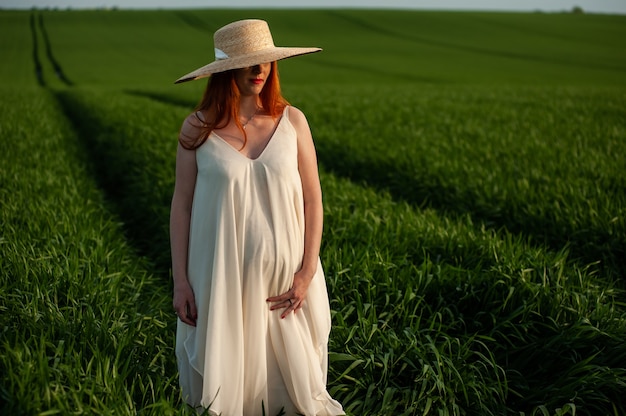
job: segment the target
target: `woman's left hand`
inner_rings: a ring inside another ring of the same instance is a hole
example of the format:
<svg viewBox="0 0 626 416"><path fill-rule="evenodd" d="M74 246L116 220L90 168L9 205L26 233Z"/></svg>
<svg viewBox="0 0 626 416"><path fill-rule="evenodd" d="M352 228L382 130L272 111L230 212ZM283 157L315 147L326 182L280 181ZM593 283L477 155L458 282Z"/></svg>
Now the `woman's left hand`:
<svg viewBox="0 0 626 416"><path fill-rule="evenodd" d="M281 319L284 319L287 315L293 311L294 313L301 309L305 300L308 288L312 280L312 275L308 274L303 270L299 270L294 276L293 286L286 292L280 295L268 298L266 301L272 304L269 309L273 311L275 310L284 309L281 315Z"/></svg>

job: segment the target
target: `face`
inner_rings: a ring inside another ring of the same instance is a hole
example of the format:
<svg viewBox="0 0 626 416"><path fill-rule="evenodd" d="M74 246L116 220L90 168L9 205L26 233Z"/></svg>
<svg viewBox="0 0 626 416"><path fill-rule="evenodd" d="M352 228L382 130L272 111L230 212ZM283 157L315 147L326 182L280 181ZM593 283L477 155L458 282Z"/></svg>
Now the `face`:
<svg viewBox="0 0 626 416"><path fill-rule="evenodd" d="M260 94L271 71L271 63L264 63L245 68L235 70L235 77L236 83L242 96L255 95Z"/></svg>

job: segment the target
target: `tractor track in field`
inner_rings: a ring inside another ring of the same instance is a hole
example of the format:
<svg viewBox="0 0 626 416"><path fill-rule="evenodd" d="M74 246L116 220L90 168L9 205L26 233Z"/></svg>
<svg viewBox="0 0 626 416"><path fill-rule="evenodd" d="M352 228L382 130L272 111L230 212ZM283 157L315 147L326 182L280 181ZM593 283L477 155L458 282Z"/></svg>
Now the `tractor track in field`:
<svg viewBox="0 0 626 416"><path fill-rule="evenodd" d="M335 18L340 19L353 26L358 27L368 32L391 38L396 41L409 41L418 44L461 52L470 53L482 56L486 56L507 59L538 62L544 64L568 67L572 62L556 59L551 56L542 56L538 54L525 53L520 51L510 50L500 50L486 47L476 44L443 41L423 36L417 31L409 35L402 33L391 28L387 28L367 21L345 13L341 11L327 11L326 13ZM623 68L618 65L604 64L589 62L576 62L577 66L594 70L617 71L623 71Z"/></svg>
<svg viewBox="0 0 626 416"><path fill-rule="evenodd" d="M132 89L128 89L123 92L133 96L140 97L150 99L150 100L170 105L192 109L195 107L196 103L185 99L172 96L166 94L151 92L146 90Z"/></svg>
<svg viewBox="0 0 626 416"><path fill-rule="evenodd" d="M428 207L458 215L470 213L475 220L495 229L505 227L516 235L532 235L540 241L546 241L550 247L557 249L568 243L568 236L585 232L590 240L604 242L592 251L583 244L571 246L574 255L588 262L605 257L615 270L623 271L625 266L624 261L612 253L612 247L619 247L621 239L602 230L583 230L573 229L566 223L561 224L561 233L554 232L554 226L541 216L520 218L515 217L512 207L502 206L496 210L492 207L473 204L477 196L467 192L460 192L452 186L448 186L435 176L427 177L428 182L416 183L409 170L399 166L393 161L375 157L365 160L357 158L346 148L328 143L320 143L317 150L320 163L333 174L350 180L355 183L365 183L381 191L390 193L395 200L403 201L418 207ZM30 26L33 43L33 64L39 85L48 88L43 67L46 62L41 61L42 40L46 58L60 81L66 86L75 85L66 76L59 62L55 59L51 40L47 32L43 15L34 11L30 17ZM88 148L91 131L84 126L84 120L81 112L74 108L74 103L69 103L62 92L52 92L78 135ZM139 89L127 89L123 93L180 107L193 108L194 104L181 98ZM100 178L100 187L116 205L120 203L120 195L116 193L118 186L105 186L103 178ZM102 163L100 154L90 154L93 163L97 165ZM193 19L186 23L200 30L199 19L194 24ZM186 20L182 16L193 16L181 13L180 19ZM132 219L126 216L126 220L132 223ZM425 81L436 82L432 78Z"/></svg>
<svg viewBox="0 0 626 416"><path fill-rule="evenodd" d="M53 51L49 36L46 29L43 15L32 12L30 18L30 27L33 43L33 60L34 68L37 80L40 86L46 87L47 85L44 75L43 66L39 56L39 35L43 40L45 51L45 55L49 64L51 65L57 78L66 86L71 86L75 84L66 76L63 69L55 57Z"/></svg>
<svg viewBox="0 0 626 416"><path fill-rule="evenodd" d="M208 34L212 37L215 29L212 24L210 27L205 20L199 18L195 15L189 12L182 11L178 11L174 14L184 22L184 23L193 28Z"/></svg>
<svg viewBox="0 0 626 416"><path fill-rule="evenodd" d="M133 201L136 196L124 185L126 181L113 169L107 163L117 166L121 164L132 165L129 155L121 160L103 149L103 144L94 142L93 137L106 130L106 127L96 123L86 115L89 111L80 100L72 100L73 94L68 87L76 86L66 75L60 62L56 59L52 41L47 31L43 14L32 11L29 22L32 39L32 57L34 69L38 84L52 96L65 119L69 123L87 157L87 163L90 167L90 174L94 178L98 188L107 202L108 209L122 222L124 231L130 246L138 253L151 261L153 273L163 276L167 275L169 256L164 256L161 249L158 253L150 249L153 245L146 243L146 235L155 236L158 241L168 241L167 236L161 235L161 229L152 223L144 221L149 217L138 217L129 206L136 207L139 203ZM156 99L146 92L126 91L126 94ZM52 69L58 81L50 82L45 76L51 76L50 69ZM189 105L189 103L173 103L168 104ZM151 210L146 206L142 206L145 211Z"/></svg>
<svg viewBox="0 0 626 416"><path fill-rule="evenodd" d="M618 271L624 271L626 266L620 255L624 249L614 249L620 246L620 238L599 229L580 230L571 227L566 223L559 224L564 234L555 233L551 220L536 216L515 217L513 206L498 206L497 210L492 207L473 203L479 196L468 192L461 192L435 175L426 176L424 181L415 182L410 166L399 165L394 161L372 155L368 158L356 157L350 148L328 141L319 141L316 147L319 162L328 172L357 184L365 184L381 192L388 192L395 201L405 202L415 207L427 207L456 216L470 215L475 221L495 230L504 227L516 236L532 235L535 240L545 242L551 249L559 251L564 245L569 244L574 257L580 258L583 263L592 263L603 257L609 268ZM136 89L124 91L130 95L146 98L160 103L192 109L195 103L172 96ZM590 240L603 241L605 245L590 249L583 244L568 243L568 236L585 233Z"/></svg>
<svg viewBox="0 0 626 416"><path fill-rule="evenodd" d="M46 85L43 73L41 62L39 59L39 47L37 33L35 15L34 13L30 15L30 30L31 32L33 45L32 52L33 61L35 74L39 85L45 87Z"/></svg>

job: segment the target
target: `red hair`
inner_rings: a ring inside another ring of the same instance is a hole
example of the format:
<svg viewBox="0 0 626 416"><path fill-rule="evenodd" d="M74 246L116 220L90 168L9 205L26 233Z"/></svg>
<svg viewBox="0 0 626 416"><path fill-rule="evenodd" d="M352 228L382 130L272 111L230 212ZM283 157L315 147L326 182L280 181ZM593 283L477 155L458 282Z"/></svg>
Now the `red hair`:
<svg viewBox="0 0 626 416"><path fill-rule="evenodd" d="M235 79L235 70L230 70L211 75L201 101L195 110L196 117L201 124L200 134L196 137L190 137L186 140L178 139L185 149L192 150L197 149L206 141L213 130L223 128L233 119L244 137L244 147L247 140L247 135L239 119L239 110L240 94ZM275 60L271 65L271 71L260 94L262 108L273 118L277 118L288 104L287 100L282 96L279 79L277 63ZM202 113L204 120L200 120L196 112Z"/></svg>

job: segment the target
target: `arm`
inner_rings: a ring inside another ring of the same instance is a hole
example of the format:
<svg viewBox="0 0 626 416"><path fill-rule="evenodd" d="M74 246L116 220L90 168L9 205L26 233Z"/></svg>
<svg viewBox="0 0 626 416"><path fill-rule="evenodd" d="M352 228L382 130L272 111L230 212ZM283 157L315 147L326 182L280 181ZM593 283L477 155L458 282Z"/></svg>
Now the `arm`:
<svg viewBox="0 0 626 416"><path fill-rule="evenodd" d="M190 226L191 211L197 171L195 156L195 151L185 149L179 142L176 157L176 174L175 187L171 205L170 222L170 237L172 260L173 282L174 289L173 294L173 307L180 320L189 325L195 326L197 313L193 291L189 283L187 273L187 262ZM188 116L181 129L181 140L185 137L193 137L195 127L192 118Z"/></svg>
<svg viewBox="0 0 626 416"><path fill-rule="evenodd" d="M294 282L292 288L287 293L267 299L273 303L270 310L283 309L282 318L288 315L291 311L295 312L301 308L306 296L308 288L317 270L323 227L323 216L322 193L319 178L316 152L308 123L304 114L296 108L290 107L290 120L297 132L298 140L298 166L303 189L305 233L304 238L304 253L300 270L294 276Z"/></svg>
<svg viewBox="0 0 626 416"><path fill-rule="evenodd" d="M303 273L304 277L310 282L317 270L323 227L323 215L322 192L319 177L316 152L307 120L302 112L292 107L291 117L296 119L294 124L298 132L298 165L303 189L305 224L305 234L303 264L299 273Z"/></svg>

